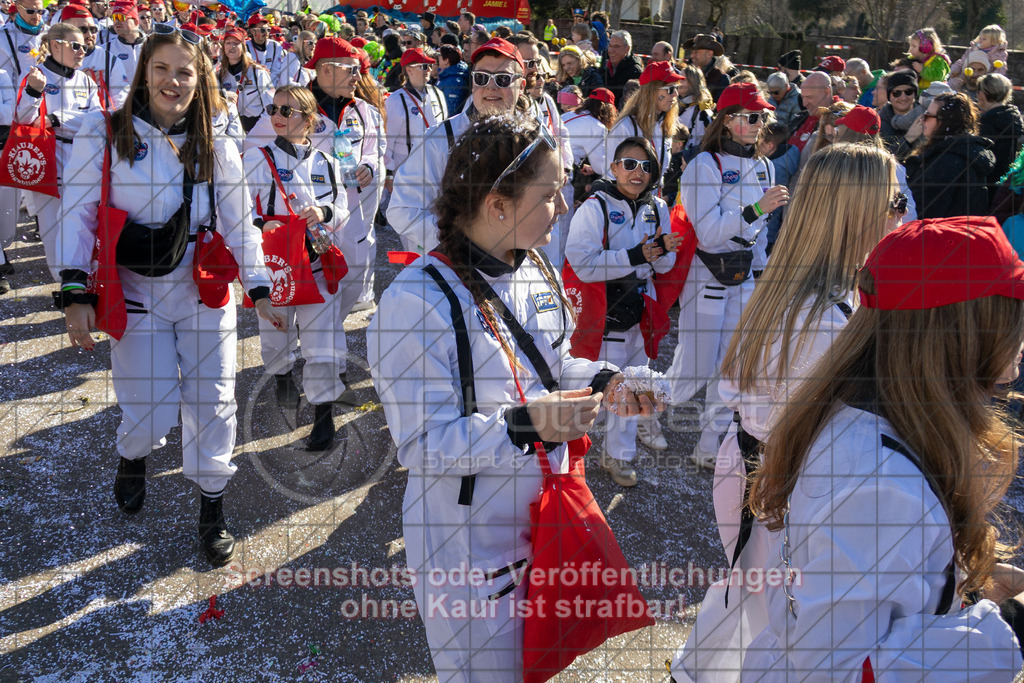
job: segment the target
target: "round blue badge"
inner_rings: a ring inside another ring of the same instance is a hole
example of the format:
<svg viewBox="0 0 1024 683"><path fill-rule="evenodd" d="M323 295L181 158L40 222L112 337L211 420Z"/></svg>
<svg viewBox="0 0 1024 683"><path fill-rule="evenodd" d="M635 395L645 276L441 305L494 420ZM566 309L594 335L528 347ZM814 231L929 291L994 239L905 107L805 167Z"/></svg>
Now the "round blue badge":
<svg viewBox="0 0 1024 683"><path fill-rule="evenodd" d="M293 172L290 170L278 168L277 171L280 178L282 182L287 182L292 180L293 176Z"/></svg>
<svg viewBox="0 0 1024 683"><path fill-rule="evenodd" d="M136 140L135 143L135 151L134 160L139 161L143 160L148 154L148 144L142 141Z"/></svg>
<svg viewBox="0 0 1024 683"><path fill-rule="evenodd" d="M44 92L48 94L57 94L60 92L60 88L54 84L47 84L44 88Z"/></svg>
<svg viewBox="0 0 1024 683"><path fill-rule="evenodd" d="M611 211L609 214L609 218L612 223L619 224L623 224L625 221L625 217L623 213L618 211Z"/></svg>
<svg viewBox="0 0 1024 683"><path fill-rule="evenodd" d="M31 47L28 45L23 45L18 47L18 51L24 54L28 54L31 50Z"/></svg>
<svg viewBox="0 0 1024 683"><path fill-rule="evenodd" d="M318 117L316 125L314 131L316 133L321 133L325 131L327 127L323 119Z"/></svg>
<svg viewBox="0 0 1024 683"><path fill-rule="evenodd" d="M729 170L722 173L722 182L726 184L734 184L738 183L740 179L740 175L738 171L733 170Z"/></svg>

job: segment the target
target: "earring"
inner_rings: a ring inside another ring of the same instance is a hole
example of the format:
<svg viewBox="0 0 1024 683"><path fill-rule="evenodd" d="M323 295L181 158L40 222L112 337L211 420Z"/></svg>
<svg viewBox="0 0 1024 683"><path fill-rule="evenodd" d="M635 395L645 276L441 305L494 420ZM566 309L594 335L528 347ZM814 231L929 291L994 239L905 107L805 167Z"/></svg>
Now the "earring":
<svg viewBox="0 0 1024 683"><path fill-rule="evenodd" d="M505 218L506 217L502 214L499 215L499 220L504 220Z"/></svg>

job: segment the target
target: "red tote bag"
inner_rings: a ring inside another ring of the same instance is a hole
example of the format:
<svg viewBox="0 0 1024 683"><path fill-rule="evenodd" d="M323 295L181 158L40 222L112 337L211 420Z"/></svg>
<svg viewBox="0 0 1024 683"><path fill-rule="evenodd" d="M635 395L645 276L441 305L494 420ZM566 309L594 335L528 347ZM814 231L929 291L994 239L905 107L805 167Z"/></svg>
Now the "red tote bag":
<svg viewBox="0 0 1024 683"><path fill-rule="evenodd" d="M577 317L576 327L570 339L570 352L575 357L597 361L600 353L607 316L606 282L584 282L577 276L567 259L562 268L563 287L567 297L574 307Z"/></svg>
<svg viewBox="0 0 1024 683"><path fill-rule="evenodd" d="M32 124L12 123L7 141L0 156L0 185L41 193L54 197L60 197L58 186L58 172L56 158L56 136L53 130L46 126L47 115L45 94L40 100L40 117ZM23 79L15 105L20 102L25 85Z"/></svg>
<svg viewBox="0 0 1024 683"><path fill-rule="evenodd" d="M109 205L110 171L111 162L110 149L111 131L109 114L105 111L107 142L105 146L101 187L101 197L97 213L97 230L93 259L95 266L89 280L89 291L97 295L98 299L95 307L97 328L118 341L122 338L127 326L127 318L125 302L116 262L116 247L123 227L128 219L128 212Z"/></svg>
<svg viewBox="0 0 1024 683"><path fill-rule="evenodd" d="M305 246L306 221L295 216L265 216L266 221L276 220L282 222L282 226L263 232L263 243L264 259L272 281L270 299L273 306L278 307L324 303L324 299L319 290L313 276L311 264ZM254 307L247 294L243 302L244 307Z"/></svg>
<svg viewBox="0 0 1024 683"><path fill-rule="evenodd" d="M654 275L654 282L658 303L665 315L678 299L682 292L698 245L695 231L681 203L677 203L671 210L670 215L672 232L680 235L684 238L676 251L676 259L674 265L668 272Z"/></svg>

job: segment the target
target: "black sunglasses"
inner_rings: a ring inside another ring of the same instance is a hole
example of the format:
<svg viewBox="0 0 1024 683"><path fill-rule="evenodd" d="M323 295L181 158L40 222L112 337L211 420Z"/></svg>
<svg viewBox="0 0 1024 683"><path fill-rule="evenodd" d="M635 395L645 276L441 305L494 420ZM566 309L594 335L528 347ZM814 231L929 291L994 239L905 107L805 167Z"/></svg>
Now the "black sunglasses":
<svg viewBox="0 0 1024 683"><path fill-rule="evenodd" d="M910 88L897 88L892 91L892 96L897 97L908 96L912 96L916 95L916 89Z"/></svg>
<svg viewBox="0 0 1024 683"><path fill-rule="evenodd" d="M29 9L19 5L19 9L27 14L31 16L37 14L41 14L46 10L40 9Z"/></svg>
<svg viewBox="0 0 1024 683"><path fill-rule="evenodd" d="M83 34L98 34L98 27L94 25L90 26L86 26L79 29Z"/></svg>
<svg viewBox="0 0 1024 683"><path fill-rule="evenodd" d="M273 116L279 113L285 118L291 118L295 114L301 114L301 111L288 105L283 105L279 106L275 104L269 104L265 109L268 115Z"/></svg>
<svg viewBox="0 0 1024 683"><path fill-rule="evenodd" d="M83 44L76 41L71 41L55 39L51 42L57 43L61 43L69 46L72 51L77 52L85 52L86 46Z"/></svg>
<svg viewBox="0 0 1024 683"><path fill-rule="evenodd" d="M183 39L187 42L194 45L198 45L201 39L199 35L192 31L183 29L168 24L158 23L153 26L154 34L163 35L172 35L175 33L180 33Z"/></svg>
<svg viewBox="0 0 1024 683"><path fill-rule="evenodd" d="M643 173L651 173L652 165L650 160L640 160L633 158L625 157L618 160L624 170L631 172L635 170L639 166Z"/></svg>

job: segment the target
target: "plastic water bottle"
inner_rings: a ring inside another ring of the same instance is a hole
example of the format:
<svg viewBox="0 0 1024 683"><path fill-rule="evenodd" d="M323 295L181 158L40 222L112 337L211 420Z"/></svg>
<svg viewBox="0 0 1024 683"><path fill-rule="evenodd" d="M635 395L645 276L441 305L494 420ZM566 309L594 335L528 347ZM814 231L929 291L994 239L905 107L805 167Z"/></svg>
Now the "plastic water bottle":
<svg viewBox="0 0 1024 683"><path fill-rule="evenodd" d="M314 251L318 254L323 254L330 250L333 243L326 227L322 223L317 223L311 227L307 226L306 232ZM299 213L305 210L306 206L304 203L297 209ZM289 195L289 199L294 201L297 196L293 193Z"/></svg>
<svg viewBox="0 0 1024 683"><path fill-rule="evenodd" d="M339 130L334 133L333 144L333 152L335 157L339 160L343 176L343 183L346 188L354 188L359 187L359 182L356 177L356 171L358 165L354 155L354 149L349 138L350 128L343 130Z"/></svg>

